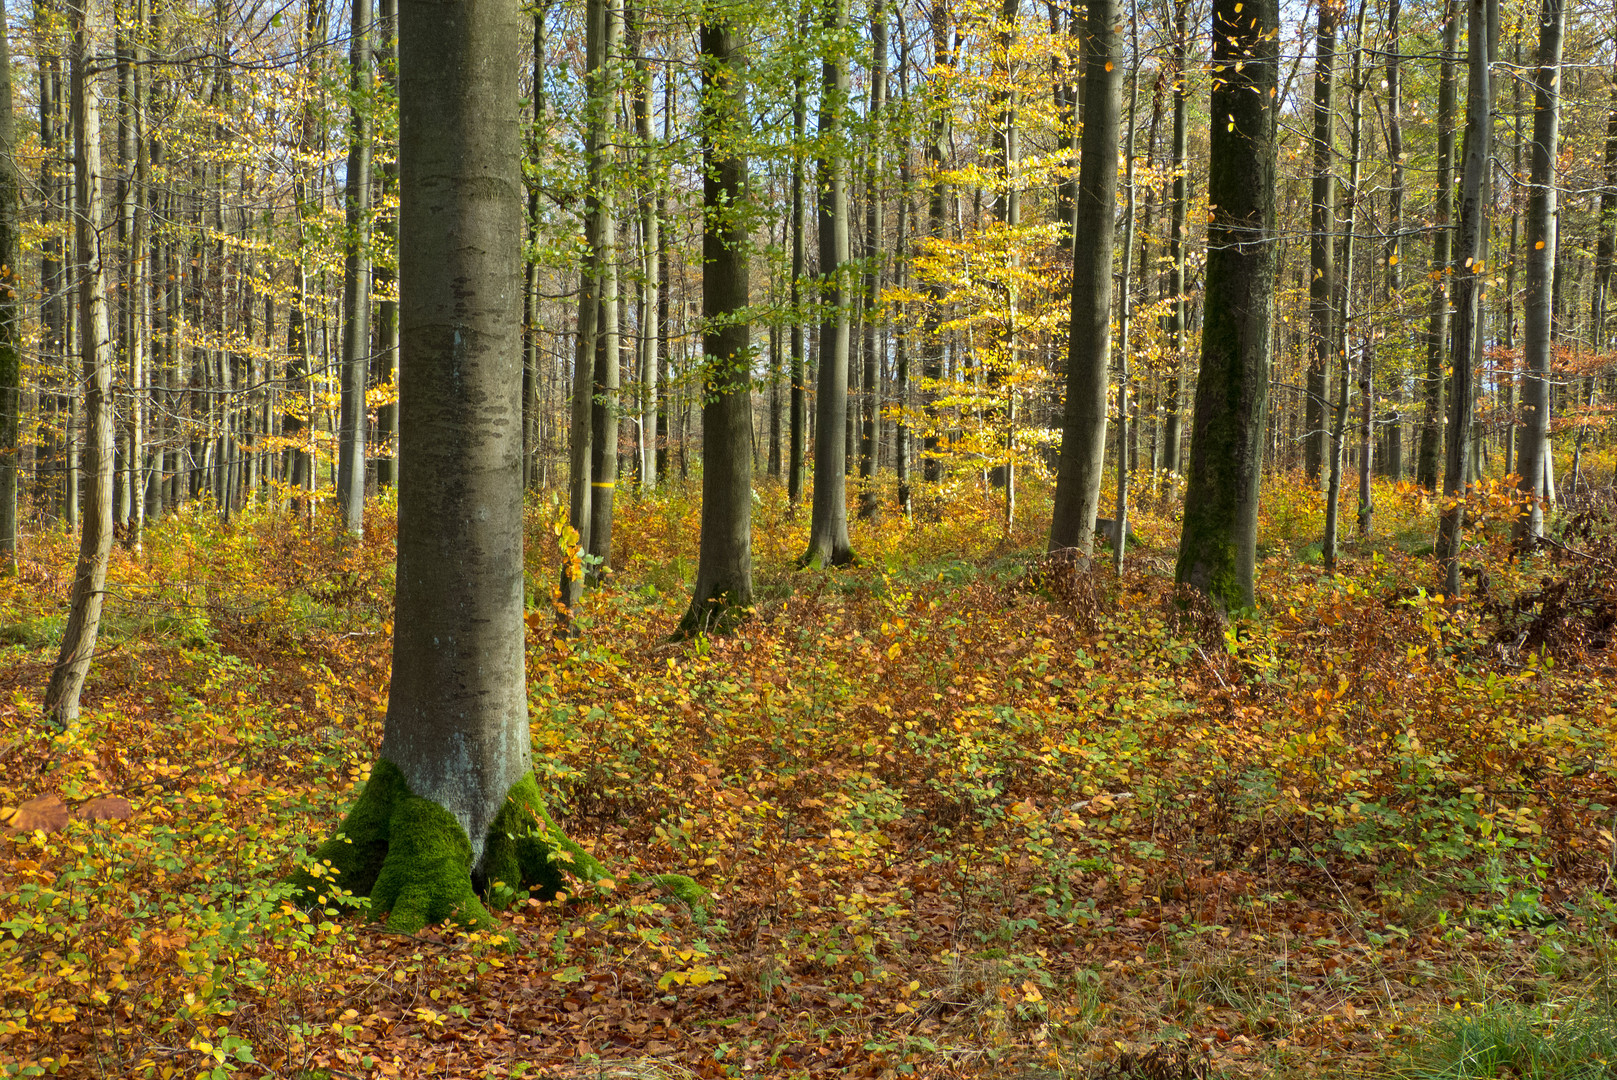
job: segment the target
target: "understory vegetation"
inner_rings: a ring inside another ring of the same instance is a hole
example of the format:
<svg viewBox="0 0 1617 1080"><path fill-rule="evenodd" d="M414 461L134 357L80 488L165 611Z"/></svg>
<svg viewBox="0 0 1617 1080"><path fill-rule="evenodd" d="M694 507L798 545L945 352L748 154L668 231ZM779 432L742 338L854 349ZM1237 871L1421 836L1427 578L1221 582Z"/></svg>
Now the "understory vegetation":
<svg viewBox="0 0 1617 1080"><path fill-rule="evenodd" d="M614 874L552 899L520 901L474 932L389 933L340 896L311 911L290 905L285 878L333 828L369 774L385 710L394 582L390 507L376 507L357 546L331 516L178 514L149 527L142 552L114 552L106 628L76 727L52 731L38 709L72 574L74 540L59 532L33 538L14 578L0 583L0 1075L370 1077L830 1075L1599 1077L1617 1075L1617 989L1613 985L1617 572L1611 488L1578 497L1535 553L1511 558L1512 501L1499 489L1474 495L1466 593L1460 604L1432 597L1435 501L1411 486L1378 486L1375 538L1347 540L1335 578L1319 566L1323 498L1286 477L1265 486L1257 609L1225 623L1173 602L1174 503L1166 484L1142 477L1124 574L1042 559L1049 492L1029 484L1010 536L996 494L965 483L905 519L854 524L855 566L834 572L793 569L807 521L774 485L758 488L754 520L757 609L728 637L672 641L696 564L696 487L619 500L613 574L584 600L575 636L558 635L553 606L563 512L548 494L530 506L528 657L536 778L557 821ZM711 893L695 910L650 883L661 873L688 873Z"/></svg>

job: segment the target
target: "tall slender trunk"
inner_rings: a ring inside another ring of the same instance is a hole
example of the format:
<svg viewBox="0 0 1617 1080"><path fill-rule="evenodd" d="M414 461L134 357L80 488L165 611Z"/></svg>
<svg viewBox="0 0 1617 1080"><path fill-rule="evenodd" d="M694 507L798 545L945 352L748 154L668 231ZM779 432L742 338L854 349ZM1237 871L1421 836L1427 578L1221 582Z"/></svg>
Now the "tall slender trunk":
<svg viewBox="0 0 1617 1080"><path fill-rule="evenodd" d="M90 479L68 619L59 655L44 696L43 710L56 725L65 727L78 719L80 694L95 653L113 535L113 425L111 391L113 362L106 304L106 274L100 235L102 203L100 123L93 69L98 60L99 35L103 32L97 0L68 0L72 30L72 123L75 142L75 268L78 288L80 349L83 365L87 427L83 461Z"/></svg>
<svg viewBox="0 0 1617 1080"><path fill-rule="evenodd" d="M699 40L705 62L702 67L703 219L703 409L704 459L701 542L692 603L680 625L684 633L720 631L746 612L752 602L750 535L752 461L750 327L743 315L750 297L746 223L739 210L747 184L747 164L740 143L749 126L746 115L744 65L740 33L715 3L704 8Z"/></svg>
<svg viewBox="0 0 1617 1080"><path fill-rule="evenodd" d="M1529 500L1526 513L1516 521L1518 543L1542 536L1544 527L1544 458L1551 452L1549 442L1552 319L1551 292L1557 248L1557 199L1555 170L1559 151L1560 84L1565 7L1564 0L1542 0L1538 62L1534 78L1534 121L1530 155L1527 218L1526 288L1523 343L1526 372L1522 395L1523 413L1517 456L1522 478L1520 487ZM1599 323L1605 283L1610 278L1610 248L1600 253L1607 265L1598 270L1594 313Z"/></svg>
<svg viewBox="0 0 1617 1080"><path fill-rule="evenodd" d="M610 566L616 482L618 477L619 412L622 335L618 223L616 215L615 181L607 164L617 158L617 113L623 0L607 0L605 35L602 48L603 94L602 107L606 112L607 138L601 147L603 172L597 192L599 259L594 265L600 306L594 357L591 459L592 490L588 552L591 556L590 579L595 580Z"/></svg>
<svg viewBox="0 0 1617 1080"><path fill-rule="evenodd" d="M398 381L399 323L396 274L390 266L376 267L375 281L377 296L374 338L375 382L384 387L391 386L396 398ZM396 95L398 79L397 0L378 0L376 59L382 84ZM398 406L396 402L378 405L375 438L378 485L383 488L397 483ZM381 166L381 188L383 207L396 206L398 178L398 160L396 152ZM398 247L398 222L395 212L389 211L379 217L376 224L379 247L392 250L396 260Z"/></svg>
<svg viewBox="0 0 1617 1080"><path fill-rule="evenodd" d="M1119 0L1095 0L1089 5L1085 30L1085 85L1065 397L1060 455L1048 547L1051 553L1071 553L1086 561L1091 556L1105 453L1114 247L1114 232L1122 74Z"/></svg>
<svg viewBox="0 0 1617 1080"><path fill-rule="evenodd" d="M848 19L846 0L827 0L824 22L827 43L823 69L818 133L822 142L819 176L820 299L824 309L821 327L816 410L815 459L809 545L800 560L805 565L835 566L849 563L854 557L848 535L846 497L846 438L850 336L849 304L852 284L846 154L842 144L850 82L843 41Z"/></svg>
<svg viewBox="0 0 1617 1080"><path fill-rule="evenodd" d="M1121 287L1118 303L1119 345L1117 471L1113 542L1113 565L1116 573L1122 573L1128 533L1130 461L1130 405L1132 390L1131 344L1132 312L1130 280L1136 224L1137 193L1135 152L1141 58L1138 31L1138 0L1133 1L1130 13L1131 88L1125 154L1125 175L1126 189L1122 263L1119 276Z"/></svg>
<svg viewBox="0 0 1617 1080"><path fill-rule="evenodd" d="M1164 392L1163 462L1169 472L1177 475L1180 469L1182 420L1180 406L1180 377L1188 355L1186 290L1187 226L1189 191L1188 138L1188 51L1190 32L1188 22L1189 0L1176 0L1173 62L1172 208L1170 214L1170 292L1172 299L1168 319L1170 372Z"/></svg>
<svg viewBox="0 0 1617 1080"><path fill-rule="evenodd" d="M1318 28L1316 36L1313 107L1313 164L1310 237L1310 349L1306 383L1304 461L1305 474L1312 483L1325 481L1322 469L1329 437L1326 409L1330 366L1336 338L1331 324L1335 294L1335 217L1336 179L1334 173L1334 102L1335 64L1340 0L1321 0L1318 7Z"/></svg>
<svg viewBox="0 0 1617 1080"><path fill-rule="evenodd" d="M1465 491L1470 470L1474 405L1473 366L1483 283L1487 213L1484 190L1492 143L1492 91L1489 53L1492 21L1497 18L1496 0L1467 0L1468 16L1467 46L1468 84L1464 163L1459 220L1453 263L1454 311L1450 350L1451 388L1445 437L1444 501L1436 550L1446 596L1458 596L1465 509Z"/></svg>
<svg viewBox="0 0 1617 1080"><path fill-rule="evenodd" d="M1367 0L1362 0L1354 32L1354 48L1349 95L1349 175L1344 194L1345 210L1339 265L1340 275L1332 301L1334 310L1332 316L1334 331L1332 347L1338 375L1329 446L1330 453L1325 533L1322 545L1322 560L1327 571L1334 574L1337 567L1341 492L1345 461L1347 422L1349 411L1351 357L1352 349L1350 334L1354 261L1358 220L1361 161L1363 74L1363 27L1368 5ZM1366 344L1362 363L1367 371L1370 346ZM1367 467L1361 474L1368 477Z"/></svg>
<svg viewBox="0 0 1617 1080"><path fill-rule="evenodd" d="M875 517L880 505L876 481L880 428L880 369L883 359L878 350L882 320L878 317L885 274L883 176L886 132L883 121L887 90L888 38L887 16L881 0L871 0L872 59L867 120L870 130L866 179L867 197L864 291L865 307L859 455L859 515L863 520Z"/></svg>
<svg viewBox="0 0 1617 1080"><path fill-rule="evenodd" d="M366 389L368 384L370 345L370 298L369 229L371 185L371 0L350 0L352 17L350 43L350 88L351 102L345 200L346 217L343 307L342 379L336 485L338 507L346 531L358 537L363 532L367 431Z"/></svg>
<svg viewBox="0 0 1617 1080"><path fill-rule="evenodd" d="M22 408L20 335L19 229L20 178L14 157L15 137L8 26L4 0L0 0L0 576L15 575L18 544L18 496L20 472L20 424Z"/></svg>
<svg viewBox="0 0 1617 1080"><path fill-rule="evenodd" d="M800 68L795 68L793 79L793 139L790 183L791 187L790 350L790 370L789 443L787 469L788 500L793 509L801 502L805 479L805 455L808 423L806 358L807 321L803 305L803 282L807 273L807 233L805 183L805 160L807 152L805 78ZM807 8L805 4L800 10L797 26L797 37L800 42L807 38Z"/></svg>
<svg viewBox="0 0 1617 1080"><path fill-rule="evenodd" d="M657 309L661 284L658 277L658 257L661 228L655 191L662 183L652 131L652 110L654 82L648 47L638 26L643 13L636 20L633 53L636 83L633 106L641 156L642 181L649 189L641 194L641 268L642 296L638 324L637 347L638 377L641 391L639 401L640 457L640 485L645 492L655 489L658 480L655 436L659 394L656 339L651 313Z"/></svg>
<svg viewBox="0 0 1617 1080"><path fill-rule="evenodd" d="M930 181L927 236L935 242L947 239L947 215L948 187L944 172L951 139L951 83L955 57L950 43L951 17L947 0L933 0L930 12L932 27L932 64L931 125L925 149L925 159ZM924 481L934 484L943 478L941 414L937 406L938 386L944 375L943 310L947 294L944 284L934 275L927 285L928 309L926 318L923 368L926 427L923 434L922 471Z"/></svg>
<svg viewBox="0 0 1617 1080"><path fill-rule="evenodd" d="M1453 243L1454 134L1457 114L1456 67L1461 0L1446 0L1439 78L1437 129L1436 194L1432 239L1430 312L1426 340L1427 363L1424 381L1423 410L1417 464L1417 482L1430 490L1437 487L1443 450L1444 383L1450 316L1450 293Z"/></svg>

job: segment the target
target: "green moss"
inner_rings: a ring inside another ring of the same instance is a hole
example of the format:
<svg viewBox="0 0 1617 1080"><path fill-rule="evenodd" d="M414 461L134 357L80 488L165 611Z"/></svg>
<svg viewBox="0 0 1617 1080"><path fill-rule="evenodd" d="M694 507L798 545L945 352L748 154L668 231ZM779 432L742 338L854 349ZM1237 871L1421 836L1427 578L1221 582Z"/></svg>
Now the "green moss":
<svg viewBox="0 0 1617 1080"><path fill-rule="evenodd" d="M470 842L457 820L442 806L412 794L401 772L390 762L379 759L366 786L334 836L316 851L314 872L299 870L288 878L305 904L321 903L332 884L357 896L369 896L373 918L387 918L390 929L413 934L428 925L451 921L476 928L493 922L478 894L488 894L495 881L509 887L499 895L510 897L529 889L549 899L568 889L569 879L591 882L612 876L605 866L554 824L531 774L515 784L485 838L484 861L475 883L472 874ZM669 874L649 879L698 912L708 893L688 877Z"/></svg>
<svg viewBox="0 0 1617 1080"><path fill-rule="evenodd" d="M529 775L514 785L487 835L480 884L486 886L497 881L509 886L529 889L547 898L552 898L567 888L567 875L588 882L611 876L603 865L557 827L549 815L533 777Z"/></svg>
<svg viewBox="0 0 1617 1080"><path fill-rule="evenodd" d="M332 838L318 848L314 855L315 865L329 864L330 872L320 878L300 869L288 878L306 902L314 902L322 885L329 881L357 896L367 896L371 894L388 852L390 825L395 806L411 796L407 784L398 768L384 759L377 761L367 784Z"/></svg>
<svg viewBox="0 0 1617 1080"><path fill-rule="evenodd" d="M489 926L493 921L479 900L471 882L471 850L469 840L457 820L436 802L410 795L397 803L390 820L388 853L371 892L373 917L387 916L389 929L412 934L428 925L451 921L470 927Z"/></svg>

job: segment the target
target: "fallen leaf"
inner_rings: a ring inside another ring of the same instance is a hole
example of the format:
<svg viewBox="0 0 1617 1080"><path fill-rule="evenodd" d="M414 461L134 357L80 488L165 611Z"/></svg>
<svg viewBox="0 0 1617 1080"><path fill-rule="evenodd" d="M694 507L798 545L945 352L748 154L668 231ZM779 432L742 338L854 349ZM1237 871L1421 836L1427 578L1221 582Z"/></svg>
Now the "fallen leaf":
<svg viewBox="0 0 1617 1080"><path fill-rule="evenodd" d="M69 819L68 810L59 797L53 794L22 803L7 824L7 828L14 831L33 831L37 830L52 831L65 827Z"/></svg>
<svg viewBox="0 0 1617 1080"><path fill-rule="evenodd" d="M84 821L127 820L133 816L134 809L128 800L117 796L94 798L74 810L73 816Z"/></svg>

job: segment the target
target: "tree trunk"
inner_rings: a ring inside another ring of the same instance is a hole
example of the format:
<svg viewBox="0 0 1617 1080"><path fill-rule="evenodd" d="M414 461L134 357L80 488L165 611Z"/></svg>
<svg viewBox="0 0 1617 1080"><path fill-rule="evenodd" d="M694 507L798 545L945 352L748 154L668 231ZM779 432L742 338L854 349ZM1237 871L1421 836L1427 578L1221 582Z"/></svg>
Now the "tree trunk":
<svg viewBox="0 0 1617 1080"><path fill-rule="evenodd" d="M1426 338L1427 364L1424 382L1422 423L1417 460L1417 482L1429 490L1436 490L1443 444L1444 373L1450 315L1449 293L1453 244L1453 212L1454 134L1457 116L1455 63L1458 46L1460 0L1446 0L1438 101L1435 221L1433 229L1432 269L1429 324Z"/></svg>
<svg viewBox="0 0 1617 1080"><path fill-rule="evenodd" d="M1167 470L1176 476L1180 471L1182 419L1180 405L1180 378L1188 353L1186 314L1187 215L1189 198L1188 133L1188 51L1190 32L1188 22L1189 0L1176 0L1173 54L1174 102L1172 160L1172 206L1170 218L1170 291L1172 298L1168 319L1170 372L1164 394L1165 414L1162 459Z"/></svg>
<svg viewBox="0 0 1617 1080"><path fill-rule="evenodd" d="M926 166L930 176L927 236L936 242L948 238L946 216L948 189L944 170L951 139L950 81L955 58L950 42L950 14L947 0L933 0L930 14L932 26L932 64L931 127L925 149ZM937 483L943 476L941 426L942 418L936 403L939 385L944 373L943 309L947 294L943 283L934 275L927 288L929 309L926 318L923 368L926 423L922 449L922 476L927 483Z"/></svg>
<svg viewBox="0 0 1617 1080"><path fill-rule="evenodd" d="M392 389L396 398L398 380L399 322L396 273L392 267L377 267L375 279L378 294L374 350L377 362L376 383ZM375 437L378 485L386 488L397 483L398 406L396 402L378 405ZM397 0L378 0L377 57L382 83L396 96L398 76L397 39ZM378 221L379 247L398 251L398 223L395 211L382 214ZM397 191L398 163L395 159L382 166L381 191L384 205L393 204Z"/></svg>
<svg viewBox="0 0 1617 1080"><path fill-rule="evenodd" d="M805 456L808 419L806 358L807 321L803 305L802 284L807 272L807 232L805 187L806 123L805 80L801 70L794 70L792 168L791 177L790 359L789 454L787 465L788 501L794 509L801 502L805 479ZM807 38L806 4L800 14L796 33L800 41Z"/></svg>
<svg viewBox="0 0 1617 1080"><path fill-rule="evenodd" d="M1354 33L1354 49L1350 87L1349 122L1350 126L1349 175L1344 195L1345 207L1340 262L1340 278L1335 282L1336 292L1332 299L1334 333L1331 348L1338 375L1329 447L1330 453L1325 533L1322 545L1322 561L1328 573L1334 574L1337 569L1341 494L1345 461L1352 347L1349 333L1358 212L1362 128L1363 64L1363 27L1368 4L1362 2ZM1366 342L1362 362L1368 370L1371 346Z"/></svg>
<svg viewBox="0 0 1617 1080"><path fill-rule="evenodd" d="M1114 571L1121 576L1127 544L1129 508L1129 483L1133 467L1131 434L1137 438L1137 426L1130 423L1130 404L1133 391L1131 358L1132 300L1130 285L1138 201L1135 154L1140 70L1140 50L1138 30L1138 0L1133 0L1130 13L1131 86L1125 153L1125 172L1126 188L1122 261L1119 276L1121 287L1118 303L1119 347L1118 412L1118 434L1116 448L1117 477L1112 539Z"/></svg>
<svg viewBox="0 0 1617 1080"><path fill-rule="evenodd" d="M19 265L19 217L21 186L14 155L15 139L8 26L4 0L0 0L0 269L0 362L0 576L15 575L18 544L18 505L22 396L19 303L21 288L17 273Z"/></svg>
<svg viewBox="0 0 1617 1080"><path fill-rule="evenodd" d="M872 65L870 71L869 102L866 121L870 128L866 188L867 201L864 282L865 304L860 443L859 448L859 515L863 520L876 517L880 504L876 482L880 431L880 368L883 360L877 348L881 342L879 313L884 279L884 207L882 195L885 130L883 119L887 90L888 38L887 17L882 0L871 0Z"/></svg>
<svg viewBox="0 0 1617 1080"><path fill-rule="evenodd" d="M595 582L610 563L615 494L618 466L619 406L621 370L621 345L619 247L614 178L610 167L616 156L616 122L622 22L622 0L606 0L605 31L602 46L602 108L605 112L606 140L602 145L600 182L595 191L598 219L599 260L592 266L597 282L600 309L595 337L591 456L592 491L587 551L591 556L588 579Z"/></svg>
<svg viewBox="0 0 1617 1080"><path fill-rule="evenodd" d="M1483 195L1492 142L1492 94L1489 56L1490 16L1493 0L1468 0L1467 52L1469 73L1464 165L1459 220L1453 266L1454 312L1449 358L1452 382L1445 435L1444 506L1441 514L1436 553L1442 574L1444 595L1458 596L1467 480L1470 466L1474 404L1473 367L1483 281L1487 210Z"/></svg>
<svg viewBox="0 0 1617 1080"><path fill-rule="evenodd" d="M351 0L350 73L351 104L345 202L346 217L343 308L342 381L336 485L338 508L345 529L354 536L362 536L365 489L367 417L365 394L368 385L370 344L370 296L369 227L371 180L370 37L372 32L370 0Z"/></svg>
<svg viewBox="0 0 1617 1080"><path fill-rule="evenodd" d="M1336 287L1335 251L1334 98L1334 77L1339 13L1336 0L1321 0L1318 9L1318 28L1316 36L1313 111L1313 164L1310 239L1310 346L1305 403L1304 469L1308 480L1319 485L1329 437L1326 411L1330 364L1335 345L1332 318Z"/></svg>
<svg viewBox="0 0 1617 1080"><path fill-rule="evenodd" d="M1560 84L1565 0L1542 0L1538 63L1534 78L1534 123L1530 150L1523 347L1526 370L1522 396L1523 415L1516 458L1522 475L1521 491L1529 500L1525 513L1516 523L1518 544L1544 535L1544 458L1550 453L1551 291L1557 247L1557 198L1555 173L1559 149ZM1608 265L1597 271L1595 316L1599 322L1601 298L1609 271L1610 250L1603 252Z"/></svg>
<svg viewBox="0 0 1617 1080"><path fill-rule="evenodd" d="M752 602L750 534L752 460L750 327L744 316L750 298L746 222L739 211L747 185L746 160L741 145L750 126L746 115L744 61L738 28L715 7L708 6L701 26L704 205L703 264L703 407L704 457L701 543L692 602L680 625L683 634L724 630L747 611Z"/></svg>
<svg viewBox="0 0 1617 1080"><path fill-rule="evenodd" d="M657 254L660 246L660 223L654 191L648 190L641 197L641 266L642 298L637 339L638 380L640 384L639 412L640 446L640 485L643 491L653 491L657 487L656 424L659 395L656 338L650 313L657 309L660 289ZM637 136L640 143L642 182L650 188L659 188L662 182L652 130L652 109L654 82L649 52L639 25L644 16L637 11L633 53L636 83L633 104Z"/></svg>
<svg viewBox="0 0 1617 1080"><path fill-rule="evenodd" d="M850 326L848 306L852 276L843 124L849 93L849 77L842 39L847 27L847 0L827 0L825 23L827 50L823 64L819 130L821 140L819 222L822 319L817 387L814 472L809 545L799 562L804 565L837 566L852 562L853 554L848 534L846 498L846 449Z"/></svg>
<svg viewBox="0 0 1617 1080"><path fill-rule="evenodd" d="M77 150L75 157L75 236L79 326L87 426L83 458L89 481L70 610L61 648L44 696L44 712L61 728L78 720L80 694L95 652L104 599L104 588L113 537L113 424L111 391L113 362L106 304L106 277L100 234L102 202L100 123L93 69L102 28L96 0L69 0L69 14L72 26L72 122Z"/></svg>
<svg viewBox="0 0 1617 1080"><path fill-rule="evenodd" d="M1218 610L1253 604L1259 486L1261 476L1273 325L1277 249L1275 179L1279 15L1277 0L1214 0L1209 187L1210 216L1202 324L1201 362L1193 418L1192 442L1176 582L1202 592Z"/></svg>
<svg viewBox="0 0 1617 1080"><path fill-rule="evenodd" d="M1105 453L1116 193L1122 74L1119 0L1095 0L1089 5L1085 33L1085 80L1081 154L1078 185L1065 403L1060 456L1048 548L1051 553L1069 553L1087 561L1091 553Z"/></svg>

